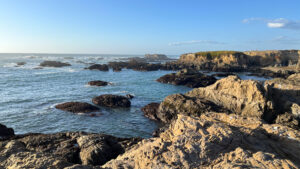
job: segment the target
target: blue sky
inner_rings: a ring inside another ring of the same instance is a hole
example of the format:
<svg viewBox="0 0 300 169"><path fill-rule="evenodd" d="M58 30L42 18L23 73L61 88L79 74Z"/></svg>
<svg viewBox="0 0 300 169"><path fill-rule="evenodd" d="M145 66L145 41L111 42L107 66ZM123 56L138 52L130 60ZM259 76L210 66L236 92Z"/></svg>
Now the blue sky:
<svg viewBox="0 0 300 169"><path fill-rule="evenodd" d="M299 0L0 0L0 53L94 53L117 54L135 54L154 53L179 54L199 51L216 50L242 50L289 49L300 49L300 25Z"/></svg>

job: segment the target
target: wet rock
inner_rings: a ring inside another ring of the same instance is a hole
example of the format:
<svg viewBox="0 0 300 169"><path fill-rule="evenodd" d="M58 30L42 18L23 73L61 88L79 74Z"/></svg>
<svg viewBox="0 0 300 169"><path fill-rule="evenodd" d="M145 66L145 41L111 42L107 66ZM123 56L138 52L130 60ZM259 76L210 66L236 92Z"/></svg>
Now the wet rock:
<svg viewBox="0 0 300 169"><path fill-rule="evenodd" d="M84 69L94 70L105 71L109 71L109 69L108 65L104 64L100 65L102 64L96 64L92 65Z"/></svg>
<svg viewBox="0 0 300 169"><path fill-rule="evenodd" d="M160 103L151 103L145 106L141 109L142 111L143 113L144 111L144 116L145 116L150 119L152 120L156 120L160 121L160 117L159 119L157 114L160 112L158 110Z"/></svg>
<svg viewBox="0 0 300 169"><path fill-rule="evenodd" d="M11 128L7 128L5 125L1 124L0 125L0 137L2 137L2 138L14 136L14 130Z"/></svg>
<svg viewBox="0 0 300 169"><path fill-rule="evenodd" d="M26 64L26 62L17 62L17 66L22 66Z"/></svg>
<svg viewBox="0 0 300 169"><path fill-rule="evenodd" d="M104 86L108 85L108 82L97 80L99 81L92 81L88 82L88 85L93 86Z"/></svg>
<svg viewBox="0 0 300 169"><path fill-rule="evenodd" d="M300 149L299 145L300 137L300 132L283 126L266 124L258 118L252 117L245 117L233 114L228 115L223 113L204 113L199 118L182 115L178 115L178 119L172 123L166 131L161 133L159 137L155 138L146 139L142 141L123 154L103 165L104 168L117 168L121 166L125 168L233 168L237 167L242 168L298 168L300 165Z"/></svg>
<svg viewBox="0 0 300 169"><path fill-rule="evenodd" d="M115 72L119 72L122 71L122 68L120 67L113 67L113 71Z"/></svg>
<svg viewBox="0 0 300 169"><path fill-rule="evenodd" d="M131 105L131 103L127 97L116 95L108 94L104 94L106 95L101 95L92 99L92 102L97 105L108 107L130 107Z"/></svg>
<svg viewBox="0 0 300 169"><path fill-rule="evenodd" d="M45 61L41 63L40 62L40 66L45 67L58 67L71 66L71 64L67 63L65 63L57 61Z"/></svg>
<svg viewBox="0 0 300 169"><path fill-rule="evenodd" d="M126 97L129 99L133 99L134 97L134 95L128 94L126 94Z"/></svg>
<svg viewBox="0 0 300 169"><path fill-rule="evenodd" d="M228 72L230 73L216 73L211 75L211 76L218 77L227 77L233 75L237 75L233 73Z"/></svg>
<svg viewBox="0 0 300 169"><path fill-rule="evenodd" d="M156 80L159 82L164 83L169 83L175 85L184 85L188 87L194 88L201 87L205 87L210 85L214 83L217 79L212 76L210 76L200 73L196 71L187 69L184 69L176 73L174 73L168 74L163 76Z"/></svg>
<svg viewBox="0 0 300 169"><path fill-rule="evenodd" d="M74 113L85 113L97 111L99 110L99 108L88 103L80 102L67 102L65 103L59 104L55 106L55 108L65 111L66 111Z"/></svg>

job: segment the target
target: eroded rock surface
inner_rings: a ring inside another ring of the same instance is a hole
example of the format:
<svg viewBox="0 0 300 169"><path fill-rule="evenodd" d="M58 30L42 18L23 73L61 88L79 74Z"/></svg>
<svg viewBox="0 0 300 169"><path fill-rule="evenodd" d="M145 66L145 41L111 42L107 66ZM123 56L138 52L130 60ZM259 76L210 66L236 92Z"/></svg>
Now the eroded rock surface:
<svg viewBox="0 0 300 169"><path fill-rule="evenodd" d="M158 120L159 122L160 118L158 116L159 111L158 110L160 103L151 103L145 106L141 109L144 113L144 117L145 116L150 119L153 120Z"/></svg>
<svg viewBox="0 0 300 169"><path fill-rule="evenodd" d="M99 108L88 103L80 102L67 102L65 103L59 104L55 106L55 108L65 111L66 111L74 113L85 113L97 111L99 110Z"/></svg>
<svg viewBox="0 0 300 169"><path fill-rule="evenodd" d="M300 139L300 132L289 128L278 125L272 125L266 124L258 118L252 117L243 117L239 115L219 113L205 113L198 118L182 115L178 115L178 119L171 124L168 130L162 133L160 137L144 140L125 153L110 161L103 166L105 168L199 168L296 168L300 167L300 149L299 145Z"/></svg>
<svg viewBox="0 0 300 169"><path fill-rule="evenodd" d="M92 99L92 102L97 105L101 106L112 107L129 107L131 106L131 102L130 101L127 97L123 96L108 94L104 94L106 95L101 95Z"/></svg>

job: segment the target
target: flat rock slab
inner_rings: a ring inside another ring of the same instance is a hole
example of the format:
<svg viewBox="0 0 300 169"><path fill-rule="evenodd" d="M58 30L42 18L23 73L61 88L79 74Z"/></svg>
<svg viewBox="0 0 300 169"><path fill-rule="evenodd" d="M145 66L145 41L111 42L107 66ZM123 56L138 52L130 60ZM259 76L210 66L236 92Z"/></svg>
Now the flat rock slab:
<svg viewBox="0 0 300 169"><path fill-rule="evenodd" d="M71 64L67 63L60 62L56 61L45 61L41 63L40 62L40 66L45 67L58 67L71 66Z"/></svg>
<svg viewBox="0 0 300 169"><path fill-rule="evenodd" d="M96 81L92 81L88 82L88 85L93 86L104 86L108 85L108 82L98 80Z"/></svg>

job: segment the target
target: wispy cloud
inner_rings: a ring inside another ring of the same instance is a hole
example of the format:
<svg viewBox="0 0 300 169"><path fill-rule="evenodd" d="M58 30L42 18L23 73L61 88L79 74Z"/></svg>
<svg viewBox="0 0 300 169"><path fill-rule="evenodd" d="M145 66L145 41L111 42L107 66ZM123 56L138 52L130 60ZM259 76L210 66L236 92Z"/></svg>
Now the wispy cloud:
<svg viewBox="0 0 300 169"><path fill-rule="evenodd" d="M267 27L272 28L278 28L287 29L296 30L300 30L300 21L298 20L294 21L283 18L274 19L258 18L248 18L243 20L243 23L260 22L261 22L265 23Z"/></svg>
<svg viewBox="0 0 300 169"><path fill-rule="evenodd" d="M169 46L177 46L188 45L199 44L203 44L218 45L222 45L227 43L222 42L207 40L192 40L190 41L175 42L169 43Z"/></svg>

